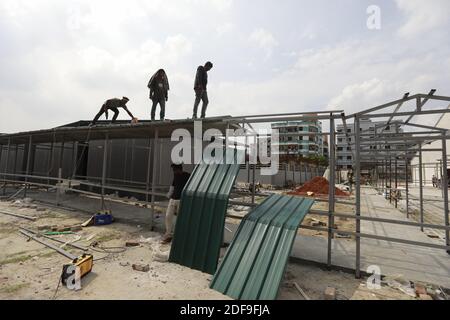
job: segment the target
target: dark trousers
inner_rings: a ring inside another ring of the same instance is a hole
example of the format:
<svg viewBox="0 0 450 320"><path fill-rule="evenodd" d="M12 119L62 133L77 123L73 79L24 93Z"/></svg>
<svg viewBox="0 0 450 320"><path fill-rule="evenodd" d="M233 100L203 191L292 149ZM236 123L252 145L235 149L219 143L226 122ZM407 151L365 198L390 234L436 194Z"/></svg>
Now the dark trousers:
<svg viewBox="0 0 450 320"><path fill-rule="evenodd" d="M112 119L112 123L114 123L116 120L119 114L119 112L118 108L110 108L104 109L106 108L102 107L95 117L92 122L92 124L95 124L98 120L106 111L108 109L114 112L114 115Z"/></svg>
<svg viewBox="0 0 450 320"><path fill-rule="evenodd" d="M197 111L200 101L202 101L202 107L201 114L201 118L205 118L205 115L207 107L209 102L207 92L206 90L196 90L196 96L193 111L193 118L197 118Z"/></svg>
<svg viewBox="0 0 450 320"><path fill-rule="evenodd" d="M155 120L155 114L157 105L159 102L160 108L160 119L163 120L164 120L165 116L165 102L166 102L164 97L161 98L155 97L153 98L152 99L152 103L153 101L151 112L151 120Z"/></svg>

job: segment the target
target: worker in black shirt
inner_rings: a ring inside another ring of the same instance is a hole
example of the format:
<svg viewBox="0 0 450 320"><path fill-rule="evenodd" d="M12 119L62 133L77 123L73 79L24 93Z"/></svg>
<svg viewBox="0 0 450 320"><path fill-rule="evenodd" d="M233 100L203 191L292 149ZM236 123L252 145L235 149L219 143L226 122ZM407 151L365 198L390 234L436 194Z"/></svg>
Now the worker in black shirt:
<svg viewBox="0 0 450 320"><path fill-rule="evenodd" d="M150 90L150 99L152 100L151 119L153 122L155 119L155 113L158 102L160 105L160 120L164 120L165 116L165 106L168 99L169 84L167 76L163 69L159 69L151 78L148 83L148 87Z"/></svg>
<svg viewBox="0 0 450 320"><path fill-rule="evenodd" d="M166 231L162 239L161 243L166 244L171 242L173 235L173 223L174 217L178 212L180 204L181 195L184 188L189 179L190 175L189 173L183 171L182 164L172 164L171 166L173 170L174 178L171 186L167 195L170 200L166 211L165 223Z"/></svg>
<svg viewBox="0 0 450 320"><path fill-rule="evenodd" d="M129 115L132 119L132 123L136 123L137 122L137 118L135 118L131 112L127 108L126 104L129 100L126 96L121 99L115 98L107 100L102 106L100 110L93 120L91 124L91 125L95 125L98 119L104 114L106 115L106 119L108 119L108 110L112 110L114 113L114 115L112 119L113 124L116 120L119 114L119 108L123 108Z"/></svg>
<svg viewBox="0 0 450 320"><path fill-rule="evenodd" d="M207 72L212 69L213 65L209 60L204 66L198 66L194 86L195 95L196 95L193 111L193 118L196 119L197 117L197 112L198 106L201 100L203 101L202 106L201 114L201 118L205 118L206 109L209 102L207 92L208 75Z"/></svg>

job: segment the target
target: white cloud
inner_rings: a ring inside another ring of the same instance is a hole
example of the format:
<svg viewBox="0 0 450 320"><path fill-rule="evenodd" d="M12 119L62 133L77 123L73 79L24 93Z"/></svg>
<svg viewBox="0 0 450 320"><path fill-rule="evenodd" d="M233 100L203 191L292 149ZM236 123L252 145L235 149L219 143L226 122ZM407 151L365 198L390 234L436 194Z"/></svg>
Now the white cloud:
<svg viewBox="0 0 450 320"><path fill-rule="evenodd" d="M279 45L278 44L278 43L274 36L268 31L262 28L258 28L253 31L249 37L249 40L254 43L262 49L266 50L266 57L269 57L272 53L273 48Z"/></svg>
<svg viewBox="0 0 450 320"><path fill-rule="evenodd" d="M449 25L450 7L450 1L446 0L430 0L426 1L420 0L396 0L398 8L405 13L407 20L405 24L399 29L399 35L407 37L411 37L423 34L427 32L433 32L437 28Z"/></svg>

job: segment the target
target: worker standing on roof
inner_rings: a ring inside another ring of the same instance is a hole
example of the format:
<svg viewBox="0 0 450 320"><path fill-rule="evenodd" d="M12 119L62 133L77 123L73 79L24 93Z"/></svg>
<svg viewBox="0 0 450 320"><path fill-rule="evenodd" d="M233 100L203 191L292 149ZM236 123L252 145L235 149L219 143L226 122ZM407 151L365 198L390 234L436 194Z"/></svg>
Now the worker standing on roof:
<svg viewBox="0 0 450 320"><path fill-rule="evenodd" d="M126 96L121 99L115 98L107 100L102 106L100 110L95 117L92 122L91 125L95 125L98 119L105 113L106 117L107 120L108 118L108 110L112 110L114 113L114 115L112 119L113 124L116 120L119 114L119 108L123 108L129 115L132 119L132 123L136 123L137 122L137 118L135 118L131 112L127 108L126 104L129 100Z"/></svg>
<svg viewBox="0 0 450 320"><path fill-rule="evenodd" d="M169 203L166 212L165 223L166 231L162 239L161 243L164 244L170 243L172 241L173 233L173 223L174 217L178 212L180 204L181 195L184 188L189 179L190 175L189 173L183 171L183 167L182 164L172 164L171 167L172 167L174 176L172 184L167 195L169 199Z"/></svg>
<svg viewBox="0 0 450 320"><path fill-rule="evenodd" d="M208 75L207 72L212 69L213 65L209 60L204 66L198 66L194 86L195 96L196 94L195 101L193 111L193 119L197 119L197 110L201 99L202 101L201 118L205 118L206 109L209 102L207 92Z"/></svg>
<svg viewBox="0 0 450 320"><path fill-rule="evenodd" d="M168 100L169 82L166 74L163 69L159 69L151 78L148 83L148 87L150 90L150 98L153 102L151 112L151 120L154 121L155 119L155 113L158 102L160 105L160 120L164 120L165 116L165 105Z"/></svg>

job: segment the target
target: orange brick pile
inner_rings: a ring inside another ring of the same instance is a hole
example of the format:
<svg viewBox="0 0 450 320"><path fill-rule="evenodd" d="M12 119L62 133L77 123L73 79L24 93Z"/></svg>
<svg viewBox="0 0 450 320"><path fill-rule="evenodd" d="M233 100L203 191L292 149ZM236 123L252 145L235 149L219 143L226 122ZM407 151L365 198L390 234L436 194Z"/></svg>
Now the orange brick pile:
<svg viewBox="0 0 450 320"><path fill-rule="evenodd" d="M316 177L311 180L307 182L302 186L287 194L294 195L307 195L308 191L314 193L314 195L328 195L329 193L329 184L328 180L322 177ZM349 193L343 191L337 188L335 188L335 195L338 196L349 196Z"/></svg>

